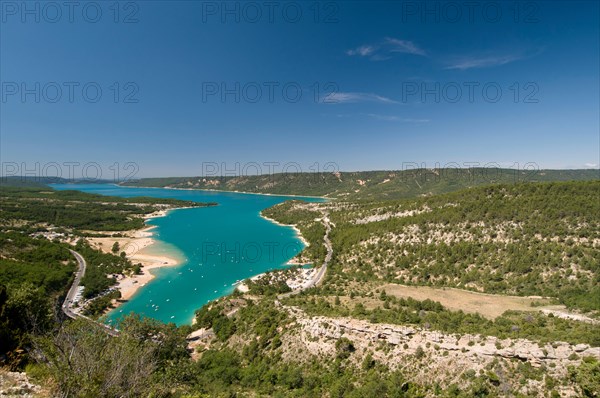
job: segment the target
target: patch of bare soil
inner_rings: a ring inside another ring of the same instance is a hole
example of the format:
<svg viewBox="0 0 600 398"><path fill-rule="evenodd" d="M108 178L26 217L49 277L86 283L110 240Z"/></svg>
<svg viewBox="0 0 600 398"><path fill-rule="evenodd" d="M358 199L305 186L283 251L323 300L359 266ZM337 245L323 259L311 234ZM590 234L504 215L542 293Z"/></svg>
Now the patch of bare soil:
<svg viewBox="0 0 600 398"><path fill-rule="evenodd" d="M538 297L524 297L499 295L480 293L452 288L434 288L426 286L407 286L395 284L387 284L382 287L388 295L392 295L401 298L406 298L410 297L416 300L422 301L428 299L439 302L445 307L451 310L456 311L461 310L467 313L478 313L484 317L490 319L494 319L498 317L508 310L525 311L539 311L545 309L556 311L566 311L566 307L562 305L551 305L550 299Z"/></svg>

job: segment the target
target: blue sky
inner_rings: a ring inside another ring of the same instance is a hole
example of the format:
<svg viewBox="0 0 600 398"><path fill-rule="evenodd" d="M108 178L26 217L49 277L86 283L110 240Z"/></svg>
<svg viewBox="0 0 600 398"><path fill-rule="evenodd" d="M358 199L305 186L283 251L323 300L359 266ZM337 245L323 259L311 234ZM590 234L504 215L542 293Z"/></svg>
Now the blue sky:
<svg viewBox="0 0 600 398"><path fill-rule="evenodd" d="M216 165L221 174L243 172L251 162L261 165L261 172L290 170L298 165L304 171L326 168L344 170L403 169L408 164L443 165L496 164L519 167L531 162L542 168L598 168L600 154L599 95L600 10L598 2L389 2L234 2L156 1L118 2L80 2L70 8L63 2L20 2L1 1L0 68L2 87L0 119L3 173L19 171L35 173L56 162L66 174L65 162L77 162L76 172L91 161L98 164L105 177L112 177L115 163L124 175L127 162L136 164L136 176L201 175Z"/></svg>

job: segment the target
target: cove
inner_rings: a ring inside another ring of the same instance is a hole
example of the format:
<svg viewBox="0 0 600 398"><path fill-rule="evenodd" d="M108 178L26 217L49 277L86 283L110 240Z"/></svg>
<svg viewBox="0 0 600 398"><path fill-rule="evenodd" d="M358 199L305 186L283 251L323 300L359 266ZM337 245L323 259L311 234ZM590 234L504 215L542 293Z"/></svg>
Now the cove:
<svg viewBox="0 0 600 398"><path fill-rule="evenodd" d="M251 194L196 190L183 190L156 188L125 187L111 184L52 184L53 188L59 190L74 190L111 196L170 198L202 202L216 202L219 206L172 210L166 216L148 220L146 224L156 226L152 231L155 244L143 250L148 253L161 254L182 260L179 265L151 270L155 276L153 280L139 289L131 299L105 315L105 322L114 323L122 316L131 312L156 319L166 323L172 322L178 325L191 324L196 310L208 302L231 293L236 282L268 271L287 267L286 263L305 247L293 228L275 224L261 217L259 211L288 200L295 199L322 203L323 198Z"/></svg>

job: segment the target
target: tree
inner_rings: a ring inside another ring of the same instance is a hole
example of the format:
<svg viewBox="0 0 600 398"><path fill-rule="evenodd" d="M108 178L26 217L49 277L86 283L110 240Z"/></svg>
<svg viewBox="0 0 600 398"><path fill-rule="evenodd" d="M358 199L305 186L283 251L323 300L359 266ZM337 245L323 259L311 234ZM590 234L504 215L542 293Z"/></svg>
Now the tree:
<svg viewBox="0 0 600 398"><path fill-rule="evenodd" d="M56 383L60 396L79 397L129 397L148 396L159 397L168 395L168 386L154 382L153 374L158 368L161 347L164 341L161 337L162 333L156 330L151 333L152 338L140 339L140 335L149 336L149 324L137 318L130 318L126 320L119 336L115 337L108 335L102 327L84 319L79 319L65 323L52 335L35 339L39 362L45 366Z"/></svg>
<svg viewBox="0 0 600 398"><path fill-rule="evenodd" d="M42 333L48 330L53 324L52 312L49 301L41 288L36 288L31 284L27 283L8 291L0 285L0 353L4 354L8 353L9 362L12 367L16 367L22 364L23 358L19 353L30 344L30 334L35 333ZM11 355L16 352L19 355Z"/></svg>
<svg viewBox="0 0 600 398"><path fill-rule="evenodd" d="M371 353L368 353L364 358L362 364L362 369L366 371L374 367L375 365L376 364L374 359L373 358Z"/></svg>
<svg viewBox="0 0 600 398"><path fill-rule="evenodd" d="M113 245L111 251L113 252L111 253L117 254L119 252L120 248L120 246L118 242L116 240Z"/></svg>
<svg viewBox="0 0 600 398"><path fill-rule="evenodd" d="M337 357L340 359L345 359L349 357L355 350L355 348L352 342L348 338L344 337L342 337L336 341L336 345Z"/></svg>
<svg viewBox="0 0 600 398"><path fill-rule="evenodd" d="M592 357L585 357L578 368L570 367L569 370L569 375L572 381L576 382L579 386L582 392L584 397L596 397L600 396L600 362Z"/></svg>

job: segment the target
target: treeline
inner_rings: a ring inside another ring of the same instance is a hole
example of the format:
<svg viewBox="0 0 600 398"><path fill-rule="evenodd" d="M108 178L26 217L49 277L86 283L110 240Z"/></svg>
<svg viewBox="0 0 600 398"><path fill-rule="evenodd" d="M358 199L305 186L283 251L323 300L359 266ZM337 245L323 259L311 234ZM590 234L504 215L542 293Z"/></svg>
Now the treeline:
<svg viewBox="0 0 600 398"><path fill-rule="evenodd" d="M459 168L449 167L429 169L415 167L405 170L346 172L335 172L327 171L312 173L293 172L257 175L188 177L146 178L128 181L123 185L147 187L164 187L226 190L262 193L325 196L354 200L387 200L445 193L482 185L505 183L586 180L600 180L600 170L523 170L492 168Z"/></svg>
<svg viewBox="0 0 600 398"><path fill-rule="evenodd" d="M0 294L3 303L0 309L0 362L12 367L17 367L27 361L27 351L31 348L30 336L46 333L62 317L61 310L62 301L71 283L77 266L68 244L39 237L32 237L19 232L0 232ZM84 287L83 298L90 300L85 309L86 315L99 316L109 306L116 293L108 290L117 282L112 275L135 272L135 266L123 256L106 254L92 248L80 239L73 249L77 251L86 259L87 267L86 272L81 282Z"/></svg>
<svg viewBox="0 0 600 398"><path fill-rule="evenodd" d="M327 250L323 243L326 230L322 222L315 220L323 216L320 212L312 210L308 210L297 205L306 204L307 202L293 200L284 202L269 208L262 211L263 215L276 221L283 224L293 224L300 230L302 237L310 244L302 253L300 257L317 266L324 261Z"/></svg>
<svg viewBox="0 0 600 398"><path fill-rule="evenodd" d="M28 351L31 347L31 336L46 333L56 321L56 315L62 298L68 287L75 269L75 261L65 244L50 241L43 238L33 238L17 232L8 233L0 232L0 363L16 369L28 360Z"/></svg>
<svg viewBox="0 0 600 398"><path fill-rule="evenodd" d="M128 198L112 197L75 191L57 191L47 187L23 187L1 186L0 191L0 199L2 203L2 212L0 212L0 222L6 226L21 222L50 224L58 227L71 228L79 230L108 231L121 231L142 228L144 224L143 216L164 208L210 206L216 203L202 203L172 199L140 197Z"/></svg>
<svg viewBox="0 0 600 398"><path fill-rule="evenodd" d="M228 319L236 328L229 328L206 348L199 349L197 360L192 360L185 337L192 329L188 326L177 328L173 324L167 325L146 318L126 317L120 322L120 334L116 337L108 336L102 328L84 320L70 321L54 326L48 333L34 338L35 360L27 368L29 377L39 384L52 387L52 394L73 397L151 396L156 397L217 397L240 396L369 398L374 397L494 397L513 393L510 386L504 383L508 377L520 378L523 384L533 381L545 381L539 387L549 394L556 394L563 383L573 383L582 396L593 397L599 385L597 374L600 364L594 358L585 358L580 366L570 368L565 380L548 377L543 369L534 368L525 363L515 365L514 374L499 373L504 369L496 360L485 367L483 372L465 371L447 384L431 382L419 384L401 371L391 369L371 355L358 352L351 340L343 337L334 342L335 352L331 358L290 351L289 341L294 339L294 320L268 300L246 300L237 298L245 303ZM230 300L226 299L210 304L197 315L203 326L217 326L230 310ZM412 358L415 362L422 360L418 351ZM433 304L423 304L427 309Z"/></svg>
<svg viewBox="0 0 600 398"><path fill-rule="evenodd" d="M335 254L330 276L340 284L347 284L351 281L384 280L395 283L453 287L497 293L559 297L560 301L570 307L588 311L600 311L600 249L597 244L600 239L600 181L583 182L506 184L474 188L454 193L420 199L362 204L355 203L331 212L331 219L336 225L331 234Z"/></svg>
<svg viewBox="0 0 600 398"><path fill-rule="evenodd" d="M81 238L73 248L85 258L87 265L86 272L80 283L84 286L83 295L84 298L89 299L107 291L111 287L116 284L116 280L113 275L122 274L130 274L134 272L135 266L124 256L106 253L92 248L86 243Z"/></svg>
<svg viewBox="0 0 600 398"><path fill-rule="evenodd" d="M111 336L100 326L83 319L56 324L49 332L35 337L32 342L34 349L32 356L34 361L27 367L28 376L41 385L50 386L52 396L60 396L81 398L92 397L172 397L175 388L179 388L181 381L177 376L192 365L187 350L185 336L190 328L177 328L173 324L165 325L147 318L132 317L125 317L121 322L119 336Z"/></svg>
<svg viewBox="0 0 600 398"><path fill-rule="evenodd" d="M401 217L392 217L383 221L360 224L355 227L364 236L385 228L390 229L412 224L451 224L458 226L465 222L472 223L484 222L497 223L501 222L528 223L525 233L535 233L563 235L576 229L583 237L600 235L594 227L599 220L598 212L600 205L597 198L600 193L600 179L599 181L581 182L503 184L474 188L447 194L411 200L373 202L366 204L353 203L351 209L335 212L336 220L348 222L358 215L410 210L426 210L418 214Z"/></svg>
<svg viewBox="0 0 600 398"><path fill-rule="evenodd" d="M342 337L335 341L335 354L331 356L304 352L294 342L299 340L296 320L268 297L250 298L237 294L230 298L226 298L206 305L196 313L197 327L213 328L217 337L203 353L192 371L200 372L200 376L188 376L185 380L194 380L192 391L200 395L219 396L228 394L311 397L331 396L340 397L417 397L434 396L449 397L502 396L514 393L514 384L525 383L530 379L546 381L541 390L549 394L557 394L560 384L569 381L578 386L584 396L592 396L600 381L594 375L599 367L596 359L585 359L580 367L572 367L566 380L558 380L549 376L546 369L535 369L528 363L500 366L497 360L485 366L485 372L459 371L451 376L452 382L447 384L427 383L417 384L400 371L395 371L374 359L372 353L359 352L350 339ZM477 316L447 311L439 303L428 300L399 299L381 294L382 308L368 310L358 304L349 309L314 295L316 290L285 299L282 304L298 306L315 315L348 316L379 322L413 324L426 329L445 330L451 333L473 333L487 329L491 333L500 333L504 330L512 337L533 338L539 341L557 341L566 336L573 341L598 343L598 338L589 327L578 325L574 322L545 317L534 314L508 313L493 322ZM429 360L417 351L412 357L407 354L407 359L416 362ZM385 347L374 345L372 349L387 352ZM512 369L512 373L507 374L505 369ZM501 387L498 374L503 378Z"/></svg>
<svg viewBox="0 0 600 398"><path fill-rule="evenodd" d="M120 336L111 338L99 327L84 320L69 321L49 334L35 340L39 362L28 367L28 376L41 384L54 386L54 394L78 398L90 397L141 396L164 397L222 397L239 395L285 397L316 397L329 396L354 398L378 396L387 397L425 397L428 390L443 391L442 386L426 387L410 382L399 372L391 372L385 367L373 362L366 363L363 368L357 368L341 355L336 361L322 361L315 358L307 363L282 361L280 346L276 339L276 327L279 323L275 309L259 305L251 307L242 316L246 334L259 337L238 350L227 346L224 341L203 352L197 361L192 360L187 350L185 336L189 328L180 328L137 317L127 317L121 323ZM472 390L459 388L447 397L467 397Z"/></svg>
<svg viewBox="0 0 600 398"><path fill-rule="evenodd" d="M7 286L23 284L27 283L42 289L44 294L53 295L62 292L75 270L75 262L73 257L64 245L41 238L34 238L15 232L8 233L0 232L0 284Z"/></svg>
<svg viewBox="0 0 600 398"><path fill-rule="evenodd" d="M58 240L85 235L87 230L104 231L120 231L143 227L143 215L165 208L213 205L172 199L140 198L121 198L90 194L76 191L56 191L35 181L14 179L2 179L0 185L0 299L0 363L16 369L28 361L31 344L31 337L45 334L61 320L60 306L73 278L77 263L68 249L73 247ZM105 254L90 247L80 238L74 248L86 259L88 266L82 281L84 299L93 299L84 310L87 315L99 316L117 294L108 291L115 283L114 274L135 272L136 266L123 256ZM43 232L42 236L35 237L37 232Z"/></svg>
<svg viewBox="0 0 600 398"><path fill-rule="evenodd" d="M393 283L439 287L450 286L496 294L506 294L526 296L537 295L557 298L565 305L585 311L596 311L600 309L600 277L597 260L598 253L596 248L564 245L534 240L528 242L520 241L513 243L489 243L467 242L413 245L409 244L390 245L385 242L362 249L349 249L357 255L357 260L341 261L332 266L333 273L346 280L367 281L378 279ZM571 264L576 264L576 270L571 269Z"/></svg>
<svg viewBox="0 0 600 398"><path fill-rule="evenodd" d="M399 372L391 372L386 367L368 363L363 370L352 365L348 356L342 355L344 348L340 347L340 354L337 360L325 361L316 357L305 361L282 361L282 335L288 332L293 321L270 300L261 300L257 302L241 299L244 303L233 317L227 318L229 299L224 299L205 306L197 312L196 318L198 327L212 327L220 342L212 345L210 349L204 352L191 371L195 373L191 390L198 395L223 396L241 393L271 396L320 397L324 396L347 397L372 397L375 392L386 396L405 397L424 396L428 388L410 382ZM236 341L246 341L242 344L231 343L233 334L237 336ZM225 328L227 333L223 333L223 322L232 325Z"/></svg>

